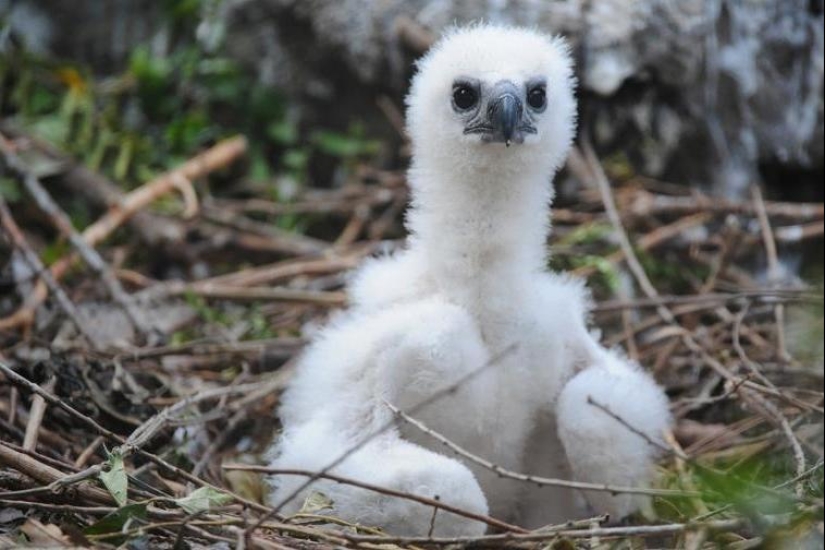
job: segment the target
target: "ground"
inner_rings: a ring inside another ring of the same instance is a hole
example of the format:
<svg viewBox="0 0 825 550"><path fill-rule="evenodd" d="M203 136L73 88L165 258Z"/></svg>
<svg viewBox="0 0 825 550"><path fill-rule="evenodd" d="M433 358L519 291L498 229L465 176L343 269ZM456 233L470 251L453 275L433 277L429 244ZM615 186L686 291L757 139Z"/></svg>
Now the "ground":
<svg viewBox="0 0 825 550"><path fill-rule="evenodd" d="M598 158L582 140L556 183L560 193L553 210L552 267L587 279L595 295L593 321L606 345L621 347L653 374L668 392L676 422L660 465L652 508L616 526L596 517L531 532L490 519L491 534L471 540L408 539L319 516L329 503L317 494L298 516L284 517L263 503L262 454L279 430L275 410L297 355L314 330L346 303L346 274L367 257L403 246L405 141L378 144L357 127L339 131L293 126L283 101L245 82L230 66L194 62L187 54L161 62L146 51L134 53L130 67L120 78L96 79L78 68L4 57L0 134L3 273L0 302L0 546L329 548L482 546L519 548L622 547L823 547L823 387L822 204L767 201L756 187L744 201L721 200L680 185L643 178L621 157ZM250 97L241 120L230 115L239 96Z"/></svg>

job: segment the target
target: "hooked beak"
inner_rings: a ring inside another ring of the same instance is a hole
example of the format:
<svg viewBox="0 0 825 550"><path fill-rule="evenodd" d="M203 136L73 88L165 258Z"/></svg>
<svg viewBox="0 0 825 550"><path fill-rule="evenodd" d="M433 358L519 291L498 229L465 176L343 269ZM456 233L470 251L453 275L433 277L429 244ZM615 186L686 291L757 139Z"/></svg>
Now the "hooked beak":
<svg viewBox="0 0 825 550"><path fill-rule="evenodd" d="M503 141L508 148L515 137L518 143L523 142L523 136L518 133L518 129L520 125L523 112L523 106L521 101L513 91L506 90L491 102L489 109L490 109L489 118L494 130L494 141Z"/></svg>

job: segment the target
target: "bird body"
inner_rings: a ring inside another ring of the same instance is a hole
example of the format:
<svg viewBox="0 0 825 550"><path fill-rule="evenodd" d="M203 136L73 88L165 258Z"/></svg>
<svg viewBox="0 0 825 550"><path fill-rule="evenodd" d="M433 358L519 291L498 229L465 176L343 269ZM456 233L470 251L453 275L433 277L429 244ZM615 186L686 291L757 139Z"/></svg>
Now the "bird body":
<svg viewBox="0 0 825 550"><path fill-rule="evenodd" d="M546 271L552 175L564 159L572 139L575 109L570 61L562 41L532 31L482 25L452 31L421 61L408 98L408 124L414 155L408 176L413 200L406 220L410 235L408 248L395 256L371 260L359 271L350 286L352 307L325 327L304 354L279 411L285 429L275 448L273 467L321 470L354 448L358 449L333 470L341 475L432 498L475 512L536 526L585 514L585 500L565 489L531 487L450 455L426 433L404 424L371 437L393 419L387 401L403 409L413 408L439 390L470 376L462 385L417 412L415 417L468 451L501 467L535 475L626 485L646 484L655 454L649 442L588 402L594 398L653 440L659 439L669 420L666 397L648 376L620 356L601 347L587 329L588 294L580 281ZM334 501L332 514L402 534L478 534L485 525L448 513L433 515L425 506L319 479L303 492L321 491ZM587 502L598 511L624 516L640 505L638 496L587 493ZM271 501L278 505L305 481L295 476L277 476ZM286 504L287 511L300 509L301 496Z"/></svg>

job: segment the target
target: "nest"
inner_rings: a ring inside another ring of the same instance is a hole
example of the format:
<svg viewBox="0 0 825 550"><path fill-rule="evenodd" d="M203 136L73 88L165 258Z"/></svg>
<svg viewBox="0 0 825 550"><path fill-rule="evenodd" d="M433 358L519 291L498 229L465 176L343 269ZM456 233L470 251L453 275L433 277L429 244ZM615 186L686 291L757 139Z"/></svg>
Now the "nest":
<svg viewBox="0 0 825 550"><path fill-rule="evenodd" d="M669 394L676 423L665 450L650 509L617 526L598 516L532 531L489 517L490 535L471 538L399 537L365 525L351 525L330 515L321 494L307 501L300 514L286 518L264 501L262 454L277 432L276 406L311 327L346 305L346 274L368 256L402 246L401 217L408 197L403 174L366 165L353 166L347 181L336 189L306 191L288 203L241 196L234 191L207 196L195 184L243 155L247 144L240 138L220 143L172 171L127 194L37 142L19 134L0 141L5 164L27 191L26 207L11 211L3 198L0 205L13 291L0 302L0 488L0 546L22 543L65 547L423 548L479 546L503 548L609 547L619 541L635 546L693 547L822 546L823 438L822 291L782 268L789 254L821 267L823 205L764 201L757 189L748 200L726 200L629 174L619 162L600 163L586 145L571 158L565 177L572 188L553 208L552 266L588 278L596 296L593 319L606 345L621 347L653 373ZM73 228L65 211L39 178L32 157L61 160L55 177L103 213L80 233ZM184 205L176 215L160 215L148 206L175 191ZM302 219L305 232L281 231L273 222L288 217ZM41 260L45 247L61 240L68 243L47 267ZM157 266L175 261L189 268L174 279ZM435 513L445 506L420 495L395 494L432 505ZM532 483L565 483L522 476ZM329 472L306 472L308 478L333 475Z"/></svg>

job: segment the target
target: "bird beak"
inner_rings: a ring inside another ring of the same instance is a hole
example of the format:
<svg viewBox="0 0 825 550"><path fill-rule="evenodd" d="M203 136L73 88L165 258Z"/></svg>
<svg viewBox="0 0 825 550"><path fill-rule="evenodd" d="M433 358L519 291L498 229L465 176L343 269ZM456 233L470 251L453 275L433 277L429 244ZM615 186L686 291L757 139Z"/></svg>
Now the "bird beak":
<svg viewBox="0 0 825 550"><path fill-rule="evenodd" d="M507 80L497 84L491 101L488 108L488 118L494 131L493 141L503 142L509 147L512 142L521 143L525 138L519 130L523 113L523 104L519 96L518 88Z"/></svg>

